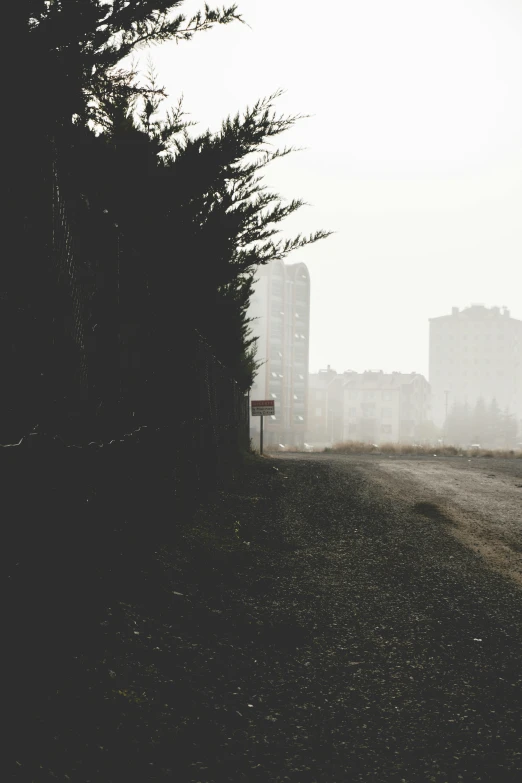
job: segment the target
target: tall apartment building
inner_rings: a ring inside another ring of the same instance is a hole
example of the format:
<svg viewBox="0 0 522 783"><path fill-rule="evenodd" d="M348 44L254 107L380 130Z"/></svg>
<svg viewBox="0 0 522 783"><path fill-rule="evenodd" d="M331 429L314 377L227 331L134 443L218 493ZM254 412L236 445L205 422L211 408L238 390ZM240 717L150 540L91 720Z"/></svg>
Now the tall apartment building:
<svg viewBox="0 0 522 783"><path fill-rule="evenodd" d="M265 444L303 445L307 426L310 301L310 279L307 267L302 263L287 265L279 260L259 268L247 316L253 319L252 332L257 338L257 360L263 362L255 379L250 399L273 399L275 403L275 415L264 420L264 440ZM259 417L251 417L251 437L257 442L259 430Z"/></svg>
<svg viewBox="0 0 522 783"><path fill-rule="evenodd" d="M404 443L421 442L424 438L423 431L431 417L431 396L429 383L422 375L415 373L403 373L395 372L388 374L381 371L350 372L344 373L343 440L359 440L378 444L388 442Z"/></svg>
<svg viewBox="0 0 522 783"><path fill-rule="evenodd" d="M481 304L474 304L463 310L453 306L451 314L430 319L429 358L429 376L433 398L433 421L438 426L442 426L453 405L467 403L473 407L481 396L488 405L494 397L501 409L507 408L520 420L522 416L522 321L512 318L506 308L493 307L488 308Z"/></svg>

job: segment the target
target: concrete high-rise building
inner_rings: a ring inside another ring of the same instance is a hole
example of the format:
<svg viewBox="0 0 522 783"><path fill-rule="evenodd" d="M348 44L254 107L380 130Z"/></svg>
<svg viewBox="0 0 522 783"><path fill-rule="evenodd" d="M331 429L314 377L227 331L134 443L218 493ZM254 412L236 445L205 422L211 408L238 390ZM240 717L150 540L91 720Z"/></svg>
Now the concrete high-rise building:
<svg viewBox="0 0 522 783"><path fill-rule="evenodd" d="M429 379L432 390L432 405L434 424L443 427L446 417L454 404L468 403L472 408L480 397L487 404L495 399L502 410L507 409L520 420L522 416L522 321L512 318L506 308L493 307L488 308L481 304L474 304L465 309L453 308L451 314L430 319L429 358Z"/></svg>
<svg viewBox="0 0 522 783"><path fill-rule="evenodd" d="M258 338L256 360L262 362L251 391L251 399L273 399L275 403L275 415L264 420L264 444L303 445L307 423L308 367L309 363L310 279L305 263L287 265L280 261L275 261L259 268L256 274L257 279L247 315L254 320L251 325L253 334ZM259 430L259 417L251 417L252 438L257 442Z"/></svg>

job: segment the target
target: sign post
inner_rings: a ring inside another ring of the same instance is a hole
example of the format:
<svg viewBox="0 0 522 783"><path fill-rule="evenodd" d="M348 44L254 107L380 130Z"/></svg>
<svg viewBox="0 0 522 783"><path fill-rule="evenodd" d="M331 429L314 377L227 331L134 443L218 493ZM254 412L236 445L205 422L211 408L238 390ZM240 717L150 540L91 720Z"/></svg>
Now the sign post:
<svg viewBox="0 0 522 783"><path fill-rule="evenodd" d="M252 416L261 416L260 427L260 454L263 454L263 420L265 415L275 415L275 404L273 399L271 400L251 400L251 410Z"/></svg>

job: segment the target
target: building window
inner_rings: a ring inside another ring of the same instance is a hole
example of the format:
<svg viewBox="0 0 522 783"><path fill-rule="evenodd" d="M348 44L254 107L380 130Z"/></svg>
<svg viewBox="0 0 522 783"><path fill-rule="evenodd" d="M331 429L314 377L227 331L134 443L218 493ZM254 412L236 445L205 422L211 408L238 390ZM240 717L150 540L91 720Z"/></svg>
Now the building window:
<svg viewBox="0 0 522 783"><path fill-rule="evenodd" d="M350 407L348 411L348 414L350 418L355 418L357 414L357 408L355 407Z"/></svg>
<svg viewBox="0 0 522 783"><path fill-rule="evenodd" d="M385 401L389 401L392 400L392 392L388 391L383 391L382 395L382 399Z"/></svg>
<svg viewBox="0 0 522 783"><path fill-rule="evenodd" d="M392 432L392 426L387 424L386 424L381 426L381 432L385 434L391 434Z"/></svg>
<svg viewBox="0 0 522 783"><path fill-rule="evenodd" d="M322 415L322 408L320 407L316 407L315 412L316 417L321 417Z"/></svg>
<svg viewBox="0 0 522 783"><path fill-rule="evenodd" d="M373 391L365 391L363 394L363 399L367 400L371 400L375 399L375 392Z"/></svg>

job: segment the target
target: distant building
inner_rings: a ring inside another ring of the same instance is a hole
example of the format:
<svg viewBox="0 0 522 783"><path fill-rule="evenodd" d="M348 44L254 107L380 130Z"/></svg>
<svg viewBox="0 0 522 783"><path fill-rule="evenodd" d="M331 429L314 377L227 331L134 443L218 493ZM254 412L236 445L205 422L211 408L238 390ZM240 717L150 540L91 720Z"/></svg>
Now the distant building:
<svg viewBox="0 0 522 783"><path fill-rule="evenodd" d="M451 314L430 319L429 363L429 376L433 398L433 418L436 425L442 426L453 405L468 403L472 408L480 397L487 404L495 399L502 410L508 408L519 421L522 417L522 321L510 317L509 309L496 307L487 308L481 304L475 304L463 310L454 307Z"/></svg>
<svg viewBox="0 0 522 783"><path fill-rule="evenodd" d="M306 265L302 263L286 265L278 260L259 269L248 313L249 317L253 319L252 332L258 338L256 359L263 363L255 379L250 399L273 399L275 403L275 415L264 420L264 441L266 445L279 444L300 446L304 443L307 424L310 303L310 278ZM259 435L259 417L251 417L251 431L253 440L257 442Z"/></svg>
<svg viewBox="0 0 522 783"><path fill-rule="evenodd" d="M395 372L387 375L381 370L359 373L349 370L339 375L329 367L309 376L309 427L306 441L314 445L327 445L342 441L355 440L375 443L392 442L421 442L424 438L424 432L430 419L430 386L422 375L415 373L408 374Z"/></svg>
<svg viewBox="0 0 522 783"><path fill-rule="evenodd" d="M343 440L359 440L378 444L386 442L405 443L419 442L423 440L423 429L431 419L430 402L430 386L424 376L416 373L404 373L394 372L386 375L383 371L367 371L362 373L351 372L344 374L343 393Z"/></svg>
<svg viewBox="0 0 522 783"><path fill-rule="evenodd" d="M323 446L329 444L338 439L340 434L338 417L335 417L334 386L342 377L328 366L326 370L320 370L316 373L309 373L308 398L308 424L306 436L307 442ZM342 429L342 412L341 414L341 425Z"/></svg>

